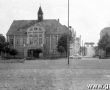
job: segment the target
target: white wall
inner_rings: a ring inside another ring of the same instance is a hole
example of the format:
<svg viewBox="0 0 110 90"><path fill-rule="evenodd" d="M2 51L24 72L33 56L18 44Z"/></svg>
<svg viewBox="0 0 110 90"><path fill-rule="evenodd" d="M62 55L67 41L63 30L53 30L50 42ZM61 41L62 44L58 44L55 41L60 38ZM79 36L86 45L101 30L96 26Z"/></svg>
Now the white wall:
<svg viewBox="0 0 110 90"><path fill-rule="evenodd" d="M88 46L89 47L85 47L87 48L87 52L86 56L89 57L93 57L95 55L95 51L94 47Z"/></svg>

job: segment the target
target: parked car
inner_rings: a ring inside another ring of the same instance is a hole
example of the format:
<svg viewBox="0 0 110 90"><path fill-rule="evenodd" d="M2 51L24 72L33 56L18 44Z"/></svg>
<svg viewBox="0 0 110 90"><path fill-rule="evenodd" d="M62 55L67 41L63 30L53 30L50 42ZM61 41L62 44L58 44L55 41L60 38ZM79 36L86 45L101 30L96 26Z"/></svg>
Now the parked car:
<svg viewBox="0 0 110 90"><path fill-rule="evenodd" d="M68 57L71 59L81 59L81 56L77 54L73 55Z"/></svg>

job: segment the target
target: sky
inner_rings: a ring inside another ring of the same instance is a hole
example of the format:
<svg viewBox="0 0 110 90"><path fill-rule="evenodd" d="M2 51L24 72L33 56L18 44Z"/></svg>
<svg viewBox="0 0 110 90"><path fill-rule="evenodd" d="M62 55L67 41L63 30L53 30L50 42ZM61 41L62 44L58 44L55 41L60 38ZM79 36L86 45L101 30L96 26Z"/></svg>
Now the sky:
<svg viewBox="0 0 110 90"><path fill-rule="evenodd" d="M14 20L36 20L37 18L37 13L39 6L41 6L44 13L44 19L59 19L61 24L66 25L68 25L68 4L68 0L0 0L0 34L6 35L7 32L9 28L13 21ZM69 0L70 2L70 26L72 26L76 32L78 37L79 36L81 35L81 40L82 38L83 43L86 42L93 42L97 45L98 42L100 38L100 32L103 28L108 27L110 26L110 0Z"/></svg>

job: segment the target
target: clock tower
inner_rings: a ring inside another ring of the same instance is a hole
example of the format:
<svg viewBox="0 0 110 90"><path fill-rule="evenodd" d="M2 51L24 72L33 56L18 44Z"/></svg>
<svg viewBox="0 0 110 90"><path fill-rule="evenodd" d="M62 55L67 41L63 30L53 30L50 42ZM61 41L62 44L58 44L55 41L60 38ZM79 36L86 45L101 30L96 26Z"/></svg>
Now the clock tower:
<svg viewBox="0 0 110 90"><path fill-rule="evenodd" d="M38 12L38 20L39 22L43 20L43 12L41 7L40 5Z"/></svg>

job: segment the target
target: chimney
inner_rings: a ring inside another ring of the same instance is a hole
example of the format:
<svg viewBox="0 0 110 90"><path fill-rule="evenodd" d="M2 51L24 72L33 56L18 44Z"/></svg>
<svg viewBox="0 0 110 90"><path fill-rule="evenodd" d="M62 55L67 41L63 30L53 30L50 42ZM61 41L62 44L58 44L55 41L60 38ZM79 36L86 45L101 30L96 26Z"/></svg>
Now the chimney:
<svg viewBox="0 0 110 90"><path fill-rule="evenodd" d="M60 21L58 17L58 23Z"/></svg>

